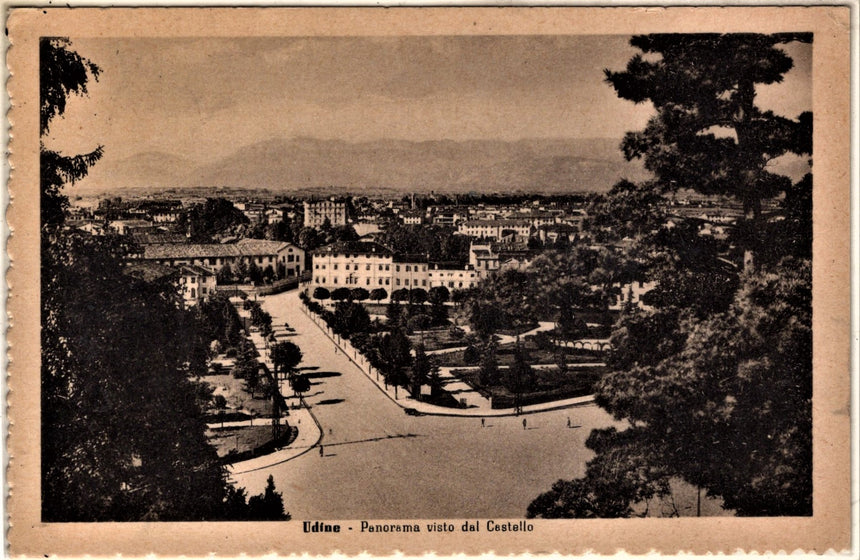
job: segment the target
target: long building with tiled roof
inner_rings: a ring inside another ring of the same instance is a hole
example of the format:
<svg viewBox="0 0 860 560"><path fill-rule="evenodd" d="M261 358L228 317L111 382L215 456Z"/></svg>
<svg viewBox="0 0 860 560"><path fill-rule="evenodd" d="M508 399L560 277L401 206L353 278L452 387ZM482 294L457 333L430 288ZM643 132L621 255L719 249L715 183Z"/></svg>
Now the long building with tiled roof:
<svg viewBox="0 0 860 560"><path fill-rule="evenodd" d="M270 265L277 274L282 264L285 277L298 276L303 271L304 251L294 245L284 242L250 239L244 239L232 244L185 244L169 243L144 245L137 259L169 266L193 265L203 267L215 274L228 264L234 271L241 261L248 267L253 263L262 269Z"/></svg>

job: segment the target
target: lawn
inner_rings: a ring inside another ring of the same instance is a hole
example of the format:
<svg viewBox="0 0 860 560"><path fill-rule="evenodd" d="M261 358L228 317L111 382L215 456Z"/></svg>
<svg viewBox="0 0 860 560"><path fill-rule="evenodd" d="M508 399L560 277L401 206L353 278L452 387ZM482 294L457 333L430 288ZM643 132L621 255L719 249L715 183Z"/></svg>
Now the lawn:
<svg viewBox="0 0 860 560"><path fill-rule="evenodd" d="M541 403L587 395L592 393L594 385L607 370L603 367L580 368L572 367L563 373L556 368L551 368L535 370L535 384L528 390L522 393L519 400L522 406ZM515 394L502 385L481 386L479 377L480 373L477 367L469 370L451 370L452 374L468 383L485 396L492 398L493 408L509 408L515 406L517 400Z"/></svg>
<svg viewBox="0 0 860 560"><path fill-rule="evenodd" d="M532 342L527 341L520 344L528 353L529 357L528 361L529 365L544 364L556 364L556 355L554 351L538 349ZM453 352L433 355L433 357L437 365L441 367L458 367L479 365L480 362L469 364L465 363L463 349ZM574 365L578 363L589 363L602 362L603 358L599 354L584 350L565 348L564 351L568 365ZM497 351L497 361L500 366L510 366L514 360L515 344L506 344L500 346Z"/></svg>
<svg viewBox="0 0 860 560"><path fill-rule="evenodd" d="M204 376L203 380L213 387L213 395L223 395L227 402L226 414L241 412L254 417L271 416L271 400L260 398L263 394L259 391L254 398L244 390L244 380L235 378L230 374ZM210 410L214 415L217 411Z"/></svg>
<svg viewBox="0 0 860 560"><path fill-rule="evenodd" d="M462 337L458 338L451 335L450 330L450 326L445 326L422 331L417 331L412 335L408 336L414 348L423 342L426 351L465 346Z"/></svg>
<svg viewBox="0 0 860 560"><path fill-rule="evenodd" d="M207 431L209 442L215 447L219 457L224 457L234 450L240 453L261 447L272 439L272 427L268 420L261 420L259 426L246 426L240 427L214 428Z"/></svg>

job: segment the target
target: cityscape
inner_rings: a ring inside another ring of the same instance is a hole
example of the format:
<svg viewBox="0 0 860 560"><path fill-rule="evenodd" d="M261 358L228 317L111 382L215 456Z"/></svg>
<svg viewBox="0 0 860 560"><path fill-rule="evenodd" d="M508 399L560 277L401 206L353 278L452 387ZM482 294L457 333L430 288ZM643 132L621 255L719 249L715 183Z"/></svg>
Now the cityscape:
<svg viewBox="0 0 860 560"><path fill-rule="evenodd" d="M419 126L434 138L412 137L399 122L322 123L333 136L322 140L306 114L288 139L251 137L237 127L216 162L201 157L212 138L190 134L157 151L145 143L166 134L152 129L127 141L101 124L117 101L98 98L116 87L137 91L140 57L153 41L42 39L42 521L299 520L308 532L340 519L497 519L812 515L811 268L812 116L809 110L811 34L725 35L561 38L452 38L284 40L271 45L236 39L232 66L260 59L264 76L273 60L309 73L282 89L272 76L247 89L265 108L269 86L302 102L303 85L321 95L317 111L347 116L357 98L328 88L333 74L358 95L376 88L384 104L449 103L471 87L461 112ZM211 104L213 122L231 110L253 121L252 108L183 74L167 80L189 87L164 102L191 131L190 115ZM599 100L582 112L586 127L575 134L536 106L573 82ZM521 91L537 113L497 128L497 116L481 121L475 109ZM497 49L517 60L550 54L575 70L530 69L518 77ZM393 75L364 78L361 70L327 57L354 51L369 64L388 60ZM202 58L211 42L166 41L164 50ZM528 522L491 522L486 530L528 531ZM120 83L109 83L118 59L129 61ZM140 93L141 108L115 119L139 118L148 103ZM385 118L414 118L388 106ZM169 86L152 80L147 95ZM387 133L365 138L361 126ZM471 138L466 122L487 136Z"/></svg>

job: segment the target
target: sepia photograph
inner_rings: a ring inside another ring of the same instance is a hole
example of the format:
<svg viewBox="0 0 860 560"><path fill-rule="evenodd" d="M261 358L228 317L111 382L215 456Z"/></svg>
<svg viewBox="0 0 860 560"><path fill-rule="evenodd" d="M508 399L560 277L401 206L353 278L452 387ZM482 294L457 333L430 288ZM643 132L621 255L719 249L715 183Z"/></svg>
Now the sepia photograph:
<svg viewBox="0 0 860 560"><path fill-rule="evenodd" d="M39 31L26 34L37 75L24 111L38 109L36 182L25 186L11 177L12 206L31 199L33 274L34 368L11 370L32 383L35 409L24 411L33 486L29 513L40 528L165 526L186 521L203 528L284 527L291 539L269 547L282 552L307 552L328 538L483 539L482 550L517 550L491 543L494 535L520 543L591 520L613 520L616 532L635 522L680 523L697 518L772 519L814 524L834 506L816 498L846 480L847 448L832 453L837 467L818 460L815 446L848 433L846 323L837 363L817 359L812 319L842 308L836 292L812 293L819 246L833 254L847 244L847 231L818 228L822 188L847 201L847 170L826 166L827 187L821 186L819 152L845 154L819 135L817 48L834 49L834 37L788 21L739 31L663 25L630 32L608 27L487 27L488 10L475 9L454 26L380 33L354 25L317 34L300 25L324 20L306 9L290 34L290 11L272 33L255 32L241 11L236 28L224 17L207 33L205 10L188 18L205 26L150 33L126 10L135 32L112 31L94 12L95 27L39 25L38 13L21 15ZM822 440L818 397L831 398L838 431ZM831 547L847 546L848 525L829 528ZM838 520L848 520L847 484L842 491ZM387 16L402 22L425 12L407 9ZM354 10L366 21L382 23L374 10ZM847 205L830 210L849 223ZM13 129L20 96L11 95Z"/></svg>

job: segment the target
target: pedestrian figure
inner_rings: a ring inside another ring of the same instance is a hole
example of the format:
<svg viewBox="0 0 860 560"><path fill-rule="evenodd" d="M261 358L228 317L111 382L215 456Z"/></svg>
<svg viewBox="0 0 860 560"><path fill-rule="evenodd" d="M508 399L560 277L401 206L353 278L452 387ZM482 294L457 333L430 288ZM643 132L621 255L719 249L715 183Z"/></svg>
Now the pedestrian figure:
<svg viewBox="0 0 860 560"><path fill-rule="evenodd" d="M329 428L329 435L332 435L333 431L333 429Z"/></svg>
<svg viewBox="0 0 860 560"><path fill-rule="evenodd" d="M522 422L523 428L525 431L527 428L527 420L524 418Z"/></svg>
<svg viewBox="0 0 860 560"><path fill-rule="evenodd" d="M571 426L570 418L568 416L567 418L567 427L570 428Z"/></svg>
<svg viewBox="0 0 860 560"><path fill-rule="evenodd" d="M481 418L481 427L484 428L485 426L485 419L483 418Z"/></svg>
<svg viewBox="0 0 860 560"><path fill-rule="evenodd" d="M321 444L319 448L319 453L320 457L323 457L324 453L324 448Z"/></svg>

